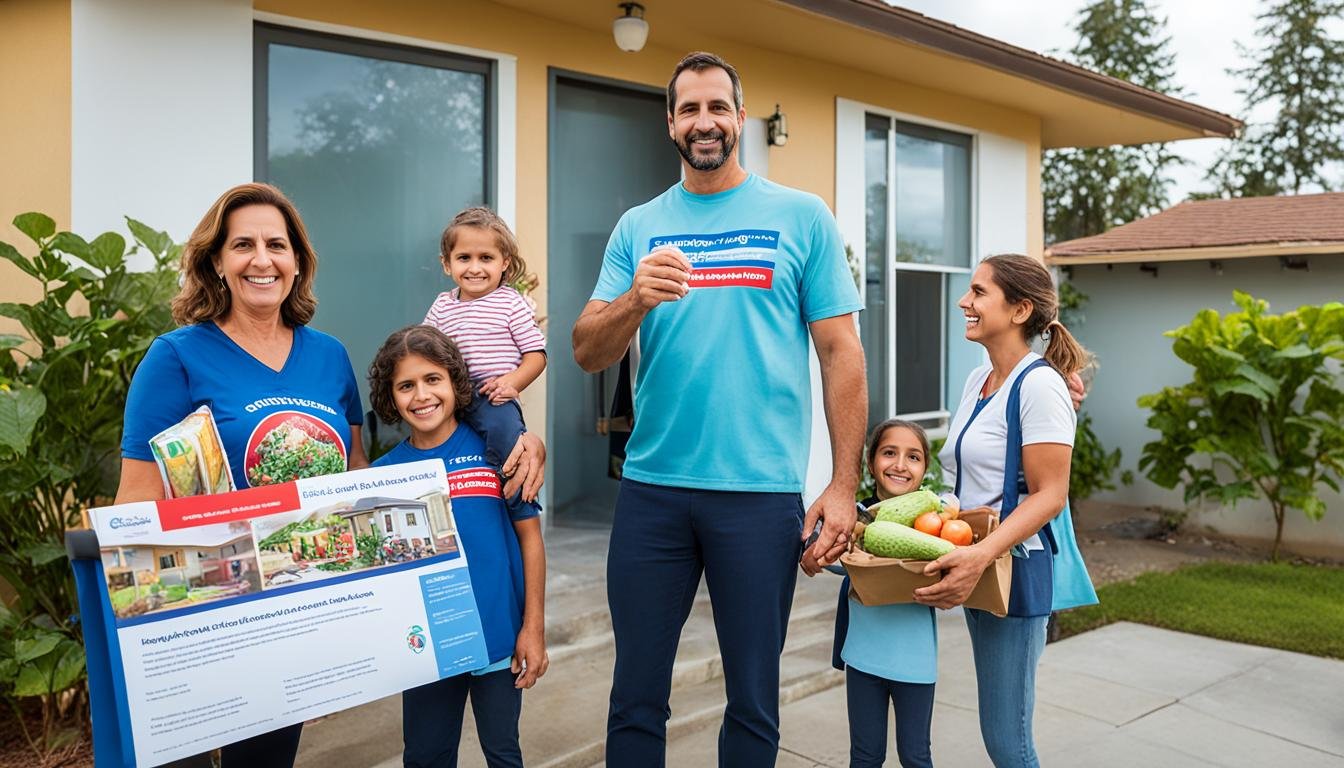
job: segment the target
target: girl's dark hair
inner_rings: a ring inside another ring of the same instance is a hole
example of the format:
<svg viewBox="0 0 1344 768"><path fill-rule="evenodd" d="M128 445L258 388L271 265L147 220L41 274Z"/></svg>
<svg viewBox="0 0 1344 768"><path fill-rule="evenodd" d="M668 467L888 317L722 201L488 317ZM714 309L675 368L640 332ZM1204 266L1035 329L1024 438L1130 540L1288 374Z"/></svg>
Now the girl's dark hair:
<svg viewBox="0 0 1344 768"><path fill-rule="evenodd" d="M988 257L982 263L990 265L993 281L1003 292L1008 303L1015 304L1024 300L1032 302L1032 312L1024 326L1024 335L1029 340L1039 335L1048 334L1049 340L1043 356L1057 371L1066 376L1089 367L1093 356L1072 335L1058 319L1058 303L1056 290L1048 270L1038 260L1019 254L1001 254Z"/></svg>
<svg viewBox="0 0 1344 768"><path fill-rule="evenodd" d="M227 190L208 209L185 244L181 259L182 280L179 292L172 301L171 310L175 321L181 326L219 320L227 315L231 307L231 295L218 275L217 260L228 236L227 217L236 210L250 205L265 205L277 209L285 220L288 238L296 260L296 277L280 308L282 320L290 328L310 323L318 303L312 289L317 269L317 256L298 211L290 200L276 187L261 183L245 183Z"/></svg>
<svg viewBox="0 0 1344 768"><path fill-rule="evenodd" d="M466 363L455 343L441 331L429 325L412 325L394 332L381 346L369 367L368 376L372 409L384 423L391 425L403 421L393 398L394 375L398 363L409 355L417 355L445 369L453 385L455 402L454 413L459 416L472 401L473 389Z"/></svg>
<svg viewBox="0 0 1344 768"><path fill-rule="evenodd" d="M508 286L527 273L527 266L520 254L520 248L514 235L503 218L487 207L479 206L465 209L457 214L441 235L440 259L446 268L449 264L459 230L468 227L484 230L493 234L501 255L508 263L502 275L501 285Z"/></svg>
<svg viewBox="0 0 1344 768"><path fill-rule="evenodd" d="M924 428L915 422L894 418L883 421L875 426L869 435L866 454L867 464L870 472L879 448L879 444L886 431L893 428L904 428L909 430L917 437L924 455L926 468L929 460L930 446L928 438Z"/></svg>

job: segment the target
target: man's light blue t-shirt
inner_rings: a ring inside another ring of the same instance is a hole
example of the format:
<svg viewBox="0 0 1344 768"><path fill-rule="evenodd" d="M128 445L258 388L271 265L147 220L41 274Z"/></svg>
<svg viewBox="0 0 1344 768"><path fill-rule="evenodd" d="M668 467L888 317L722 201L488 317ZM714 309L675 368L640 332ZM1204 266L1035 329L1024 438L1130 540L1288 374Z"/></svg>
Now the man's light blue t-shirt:
<svg viewBox="0 0 1344 768"><path fill-rule="evenodd" d="M653 200L624 213L610 239L592 299L611 302L630 289L637 262L659 246L677 246L692 263L691 291L679 301L662 303L649 312L640 326L640 356L635 395L635 425L627 447L624 477L657 485L706 489L796 493L802 490L810 439L811 397L808 358L808 322L858 311L862 307L834 217L820 198L752 175L735 188L710 195L689 194L680 183Z"/></svg>

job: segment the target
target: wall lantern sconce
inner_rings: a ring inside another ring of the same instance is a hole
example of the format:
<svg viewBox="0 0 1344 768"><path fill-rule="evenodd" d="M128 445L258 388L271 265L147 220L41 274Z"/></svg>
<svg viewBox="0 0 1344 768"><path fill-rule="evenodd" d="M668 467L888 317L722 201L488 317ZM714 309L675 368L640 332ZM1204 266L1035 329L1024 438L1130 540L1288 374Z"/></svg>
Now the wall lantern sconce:
<svg viewBox="0 0 1344 768"><path fill-rule="evenodd" d="M767 120L767 137L769 146L784 146L788 141L787 116L780 111L780 107L777 103L775 111Z"/></svg>
<svg viewBox="0 0 1344 768"><path fill-rule="evenodd" d="M624 15L617 18L613 21L612 29L615 42L618 48L626 52L638 52L643 48L647 39L649 28L647 21L643 18L645 9L641 4L633 2L618 3L618 8L624 9Z"/></svg>

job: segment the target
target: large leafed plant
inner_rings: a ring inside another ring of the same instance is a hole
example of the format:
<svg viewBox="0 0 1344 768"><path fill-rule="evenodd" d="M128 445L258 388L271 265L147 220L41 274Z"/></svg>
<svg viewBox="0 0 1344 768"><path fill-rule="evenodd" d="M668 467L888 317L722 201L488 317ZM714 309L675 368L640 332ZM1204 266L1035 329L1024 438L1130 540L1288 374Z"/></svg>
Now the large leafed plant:
<svg viewBox="0 0 1344 768"><path fill-rule="evenodd" d="M1344 469L1344 304L1333 302L1270 315L1268 303L1238 291L1233 298L1240 310L1223 315L1212 309L1200 310L1190 324L1164 334L1173 339L1173 353L1193 367L1193 381L1139 398L1139 405L1152 411L1147 424L1162 436L1144 446L1139 466L1156 484L1170 489L1182 485L1186 500L1211 499L1224 503L1259 497L1270 502L1276 528L1272 557L1277 559L1287 509L1297 509L1316 521L1327 511L1321 492L1327 487L1339 492Z"/></svg>
<svg viewBox="0 0 1344 768"><path fill-rule="evenodd" d="M0 256L18 267L22 278L36 283L38 298L32 303L0 303L0 315L18 321L23 333L0 335L0 511L0 578L18 594L14 606L0 615L0 692L11 706L24 697L41 697L44 733L31 737L36 748L51 749L62 722L69 722L80 701L84 666L72 572L65 558L64 531L81 525L84 510L111 501L117 483L123 410L132 373L154 337L173 327L168 302L176 291L179 249L166 234L127 219L135 243L129 249L123 236L108 231L89 241L69 232L57 232L52 218L30 212L14 218L13 225L31 239L30 256L8 243L0 242ZM139 270L131 269L127 259L137 252L145 252Z"/></svg>

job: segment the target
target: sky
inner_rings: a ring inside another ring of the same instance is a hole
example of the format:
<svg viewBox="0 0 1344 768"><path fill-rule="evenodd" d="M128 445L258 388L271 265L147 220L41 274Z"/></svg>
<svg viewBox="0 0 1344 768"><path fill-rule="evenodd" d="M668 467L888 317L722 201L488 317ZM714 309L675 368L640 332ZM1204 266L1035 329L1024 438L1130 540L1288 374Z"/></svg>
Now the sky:
<svg viewBox="0 0 1344 768"><path fill-rule="evenodd" d="M1157 0L1151 4L1159 16L1166 16L1171 51L1175 54L1175 82L1184 90L1183 99L1245 120L1243 100L1236 92L1242 81L1225 70L1249 64L1238 53L1236 43L1259 49L1263 44L1256 34L1256 15L1264 4L1255 0ZM1078 40L1073 27L1087 0L1034 0L1030 3L998 0L896 0L891 3L1024 48L1063 59ZM1175 204L1192 192L1209 188L1203 178L1225 141L1216 138L1175 142L1172 149L1192 162L1170 173L1175 183L1169 190L1169 202ZM1271 115L1251 114L1253 120L1264 120Z"/></svg>

